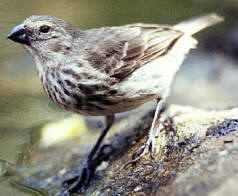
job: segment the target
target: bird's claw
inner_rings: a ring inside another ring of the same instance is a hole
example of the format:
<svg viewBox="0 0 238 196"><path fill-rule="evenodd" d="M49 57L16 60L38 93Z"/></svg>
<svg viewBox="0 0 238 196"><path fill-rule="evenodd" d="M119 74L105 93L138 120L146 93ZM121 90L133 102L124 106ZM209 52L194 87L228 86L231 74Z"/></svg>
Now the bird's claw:
<svg viewBox="0 0 238 196"><path fill-rule="evenodd" d="M134 152L132 156L132 160L130 161L125 164L124 164L123 168L126 168L128 165L137 163L137 162L149 152L150 153L150 157L153 159L155 159L155 148L156 140L154 135L152 134L150 135L149 135L146 142Z"/></svg>
<svg viewBox="0 0 238 196"><path fill-rule="evenodd" d="M150 154L153 159L154 157L153 153L154 153L153 147L153 143L151 141L147 140L144 144L135 151L132 156L132 160L138 159L138 158L140 159L141 158L150 151Z"/></svg>
<svg viewBox="0 0 238 196"><path fill-rule="evenodd" d="M81 190L82 187L86 187L89 186L90 181L95 172L96 168L104 161L107 161L112 153L113 153L114 149L111 145L105 145L101 147L99 152L96 157L94 157L91 161L90 159L86 159L83 164L83 167L79 175L77 175L72 178L65 180L62 184L62 185L64 188L64 195L67 196L77 192Z"/></svg>
<svg viewBox="0 0 238 196"><path fill-rule="evenodd" d="M92 167L92 165L90 165L90 162L86 162L82 169L80 174L75 176L74 177L64 181L63 183L63 187L67 190L64 191L64 195L69 195L73 193L75 193L79 190L84 186L88 186L91 178L94 173L96 168Z"/></svg>

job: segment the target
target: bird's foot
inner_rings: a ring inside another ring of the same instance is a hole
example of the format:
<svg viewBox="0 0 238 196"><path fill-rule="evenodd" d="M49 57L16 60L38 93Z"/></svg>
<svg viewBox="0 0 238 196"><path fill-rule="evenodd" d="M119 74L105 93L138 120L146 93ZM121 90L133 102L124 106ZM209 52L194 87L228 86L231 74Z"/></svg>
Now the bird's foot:
<svg viewBox="0 0 238 196"><path fill-rule="evenodd" d="M81 171L79 175L77 175L72 178L68 179L63 182L63 187L65 188L64 193L65 196L72 195L70 194L76 193L84 186L88 186L90 180L95 171L95 170L90 163L90 162L85 161L85 162Z"/></svg>
<svg viewBox="0 0 238 196"><path fill-rule="evenodd" d="M150 157L153 159L155 159L155 150L156 138L154 134L151 134L155 132L151 130L145 143L134 152L132 156L132 160L123 165L124 169L125 168L129 165L132 164L132 165L136 163L143 157L148 153L150 153Z"/></svg>
<svg viewBox="0 0 238 196"><path fill-rule="evenodd" d="M96 156L91 159L90 158L86 158L83 163L83 165L80 173L72 178L69 179L64 181L62 185L64 190L63 191L63 195L68 196L74 193L80 192L83 187L88 187L93 176L94 175L97 168L103 161L107 161L110 157L113 152L114 148L110 145L105 145L101 147L99 152Z"/></svg>

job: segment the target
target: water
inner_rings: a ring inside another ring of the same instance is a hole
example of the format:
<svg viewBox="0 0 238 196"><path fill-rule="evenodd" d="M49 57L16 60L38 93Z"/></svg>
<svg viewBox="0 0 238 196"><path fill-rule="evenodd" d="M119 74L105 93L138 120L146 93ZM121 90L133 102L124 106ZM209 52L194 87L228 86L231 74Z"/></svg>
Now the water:
<svg viewBox="0 0 238 196"><path fill-rule="evenodd" d="M20 23L27 17L34 14L47 14L56 16L66 20L78 28L85 29L94 27L118 25L136 22L153 23L164 23L173 24L186 18L211 12L216 12L226 17L226 23L204 31L197 36L201 39L217 33L222 34L236 27L238 15L238 6L236 1L194 0L189 1L185 0L131 0L123 1L101 0L76 1L70 0L49 1L45 0L32 1L24 0L1 0L0 5L0 27L1 25L0 38L1 47L0 50L0 82L0 160L3 160L0 172L4 176L10 175L5 170L10 172L12 167L26 162L25 153L33 148L34 144L41 140L39 131L49 122L53 122L70 116L70 113L60 110L53 104L49 100L44 94L36 74L34 63L31 57L21 46L6 39L7 33L16 25ZM23 192L8 183L7 178L0 179L0 196L11 195L31 195L36 193L32 192L27 189ZM79 128L84 122L79 120L81 124L78 124ZM9 163L10 167L5 167L5 163ZM66 137L70 138L72 135Z"/></svg>

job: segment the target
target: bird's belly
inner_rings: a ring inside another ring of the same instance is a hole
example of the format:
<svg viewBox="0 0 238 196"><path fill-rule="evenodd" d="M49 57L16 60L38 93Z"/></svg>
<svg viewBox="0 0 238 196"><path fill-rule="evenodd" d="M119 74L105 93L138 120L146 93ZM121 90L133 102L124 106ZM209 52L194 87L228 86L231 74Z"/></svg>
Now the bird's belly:
<svg viewBox="0 0 238 196"><path fill-rule="evenodd" d="M64 109L78 113L83 115L100 116L110 115L116 113L122 112L134 109L145 103L147 99L152 100L150 99L155 98L148 94L146 98L144 97L135 97L137 96L129 97L125 96L125 92L123 92L119 89L115 89L115 87L112 87L106 90L101 91L97 91L89 93L89 90L85 89L85 93L82 93L80 90L67 88L64 85L64 88L57 87L56 85L51 85L49 86L47 82L43 86L46 93L55 104Z"/></svg>
<svg viewBox="0 0 238 196"><path fill-rule="evenodd" d="M122 90L127 92L126 96L130 97L135 96L141 97L149 95L156 95L161 98L166 98L168 95L172 81L184 58L183 57L177 58L174 56L164 56L166 57L161 57L143 66L135 71L125 80L121 83L119 84L119 88L123 89Z"/></svg>
<svg viewBox="0 0 238 196"><path fill-rule="evenodd" d="M129 98L125 97L122 95L118 95L113 97L106 94L104 95L94 94L96 95L93 95L83 96L79 103L75 103L74 105L70 104L64 108L78 113L79 113L83 115L100 116L110 115L113 114L128 111L136 108L143 104L147 101L155 98L155 96L148 95L146 100L144 96L143 99L133 98L135 97Z"/></svg>

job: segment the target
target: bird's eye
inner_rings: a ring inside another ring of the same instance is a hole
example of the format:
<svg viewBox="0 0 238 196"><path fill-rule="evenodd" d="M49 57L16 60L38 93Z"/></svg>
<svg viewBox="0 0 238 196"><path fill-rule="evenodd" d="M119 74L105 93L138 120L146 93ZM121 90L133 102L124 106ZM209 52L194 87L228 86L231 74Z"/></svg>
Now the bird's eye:
<svg viewBox="0 0 238 196"><path fill-rule="evenodd" d="M40 32L44 33L48 33L50 29L50 27L46 25L44 25L40 27Z"/></svg>

